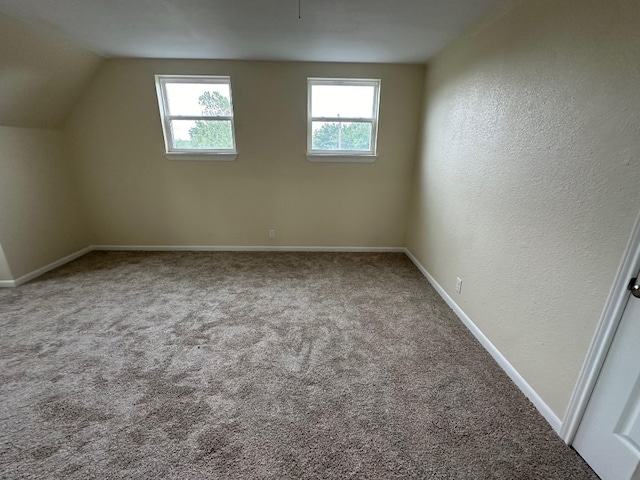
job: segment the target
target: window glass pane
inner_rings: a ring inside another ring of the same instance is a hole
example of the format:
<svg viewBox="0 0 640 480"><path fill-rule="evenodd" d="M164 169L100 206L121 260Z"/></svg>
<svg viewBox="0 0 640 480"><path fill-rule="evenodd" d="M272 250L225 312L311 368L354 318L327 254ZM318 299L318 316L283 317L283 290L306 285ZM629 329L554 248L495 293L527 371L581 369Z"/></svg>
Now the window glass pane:
<svg viewBox="0 0 640 480"><path fill-rule="evenodd" d="M374 94L375 90L374 86L342 85L311 85L312 103L312 117L334 117L373 118Z"/></svg>
<svg viewBox="0 0 640 480"><path fill-rule="evenodd" d="M369 122L318 122L314 121L312 124L312 150L363 151L371 151L372 124Z"/></svg>
<svg viewBox="0 0 640 480"><path fill-rule="evenodd" d="M233 150L234 148L231 121L223 120L199 120L195 121L185 120L172 120L171 124L173 143L174 149L224 149Z"/></svg>
<svg viewBox="0 0 640 480"><path fill-rule="evenodd" d="M202 115L221 116L231 116L230 92L230 88L228 84L181 83L166 83L166 90L169 115L179 115L198 116Z"/></svg>

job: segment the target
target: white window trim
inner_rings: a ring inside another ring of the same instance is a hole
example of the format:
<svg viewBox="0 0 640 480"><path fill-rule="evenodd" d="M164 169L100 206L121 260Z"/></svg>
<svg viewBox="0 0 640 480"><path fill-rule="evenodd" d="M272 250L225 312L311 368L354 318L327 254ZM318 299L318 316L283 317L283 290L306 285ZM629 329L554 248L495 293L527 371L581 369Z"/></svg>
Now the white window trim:
<svg viewBox="0 0 640 480"><path fill-rule="evenodd" d="M236 159L237 155L231 81L229 76L180 75L179 75L155 75L155 80L165 147L165 155L168 159L175 160L220 161L232 161ZM228 116L199 116L169 115L168 110L168 100L166 90L166 83L192 83L215 84L224 84L229 86L229 99L232 115ZM174 148L170 120L227 120L231 122L231 128L232 140L234 148L230 149L182 149Z"/></svg>
<svg viewBox="0 0 640 480"><path fill-rule="evenodd" d="M377 144L381 79L375 79L328 78L311 77L307 78L307 149L306 158L312 162L336 162L359 163L371 163L377 159ZM374 102L371 117L362 118L358 117L312 117L312 89L313 85L336 85L359 86L374 86ZM312 121L341 122L369 122L372 126L371 150L367 151L332 150L312 150Z"/></svg>

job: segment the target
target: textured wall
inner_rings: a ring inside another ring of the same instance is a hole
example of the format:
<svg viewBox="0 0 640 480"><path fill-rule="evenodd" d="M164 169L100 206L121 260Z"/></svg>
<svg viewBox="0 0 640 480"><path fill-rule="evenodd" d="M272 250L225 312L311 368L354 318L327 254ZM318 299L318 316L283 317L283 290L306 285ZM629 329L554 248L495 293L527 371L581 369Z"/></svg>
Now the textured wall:
<svg viewBox="0 0 640 480"><path fill-rule="evenodd" d="M571 0L560 2L547 0L524 2L494 22L449 46L430 63L426 83L425 116L408 237L410 250L558 415L563 415L638 210L638 187L640 183L640 8L637 0ZM456 275L463 279L462 295L454 292Z"/></svg>
<svg viewBox="0 0 640 480"><path fill-rule="evenodd" d="M41 28L34 28L15 19L0 13L0 125L22 127L55 127L68 115L84 87L100 65L102 58L92 53L77 47Z"/></svg>
<svg viewBox="0 0 640 480"><path fill-rule="evenodd" d="M424 74L423 66L216 61L109 60L71 116L67 126L87 207L93 224L93 244L138 245L181 245L404 246L410 180L416 150L419 114ZM214 74L231 76L236 123L238 159L234 162L202 162L170 161L165 156L153 74ZM306 161L306 78L312 76L382 78L377 162L369 164L319 164ZM268 240L267 230L276 229L276 240Z"/></svg>
<svg viewBox="0 0 640 480"><path fill-rule="evenodd" d="M57 130L0 127L0 243L15 279L88 246L88 240L67 152L65 148L61 132Z"/></svg>

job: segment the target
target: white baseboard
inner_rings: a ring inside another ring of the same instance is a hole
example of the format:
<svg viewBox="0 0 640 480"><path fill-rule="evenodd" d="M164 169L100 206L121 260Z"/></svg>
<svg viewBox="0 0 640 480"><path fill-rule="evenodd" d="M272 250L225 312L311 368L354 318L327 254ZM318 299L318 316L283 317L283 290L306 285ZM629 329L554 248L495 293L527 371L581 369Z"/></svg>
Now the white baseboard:
<svg viewBox="0 0 640 480"><path fill-rule="evenodd" d="M49 271L59 267L80 257L91 251L92 247L90 246L62 258L38 269L22 276L14 280L4 281L0 281L0 287L16 287L25 283Z"/></svg>
<svg viewBox="0 0 640 480"><path fill-rule="evenodd" d="M563 423L551 409L519 373L464 312L412 254L406 247L404 250L406 254L465 325L475 337L522 392L533 404L540 413L552 427L556 433L559 433Z"/></svg>
<svg viewBox="0 0 640 480"><path fill-rule="evenodd" d="M535 406L556 432L560 431L562 422L536 392L473 322L411 253L407 248L397 247L366 247L276 246L224 246L178 245L174 246L166 245L93 245L85 248L20 277L14 280L0 280L0 287L15 287L25 283L45 273L80 257L93 250L102 251L239 251L260 252L264 251L293 252L404 252L411 260L465 325L511 379Z"/></svg>
<svg viewBox="0 0 640 480"><path fill-rule="evenodd" d="M402 247L334 247L312 246L218 246L196 245L94 245L91 249L99 251L206 251L267 252L271 251L284 252L388 252L386 253L395 252L400 253L406 250Z"/></svg>
<svg viewBox="0 0 640 480"><path fill-rule="evenodd" d="M80 257L91 251L209 251L266 252L270 251L285 252L373 252L402 253L406 250L402 247L342 247L300 246L218 246L196 245L93 245L58 260L14 280L0 280L0 288L9 288L21 285L45 273Z"/></svg>

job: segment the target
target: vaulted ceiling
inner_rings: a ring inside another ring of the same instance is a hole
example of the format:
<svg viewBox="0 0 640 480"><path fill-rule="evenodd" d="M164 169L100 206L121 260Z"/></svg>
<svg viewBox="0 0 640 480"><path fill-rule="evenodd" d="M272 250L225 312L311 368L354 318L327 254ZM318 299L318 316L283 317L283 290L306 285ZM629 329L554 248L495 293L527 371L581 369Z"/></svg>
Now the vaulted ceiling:
<svg viewBox="0 0 640 480"><path fill-rule="evenodd" d="M103 59L99 56L75 45L52 32L31 26L6 15L0 14L0 126L49 128L58 126L67 116Z"/></svg>

